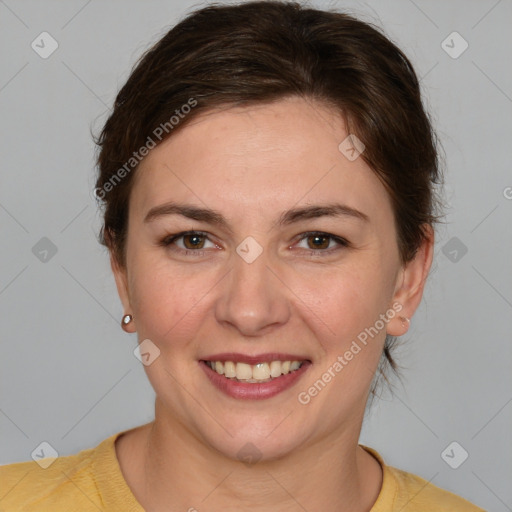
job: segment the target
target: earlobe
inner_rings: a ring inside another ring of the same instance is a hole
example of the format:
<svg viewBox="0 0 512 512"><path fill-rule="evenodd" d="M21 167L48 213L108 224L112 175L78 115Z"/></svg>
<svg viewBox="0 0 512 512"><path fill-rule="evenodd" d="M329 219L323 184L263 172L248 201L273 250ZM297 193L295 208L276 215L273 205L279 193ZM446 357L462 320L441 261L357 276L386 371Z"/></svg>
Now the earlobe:
<svg viewBox="0 0 512 512"><path fill-rule="evenodd" d="M392 304L400 303L401 307L399 314L389 321L387 327L387 334L394 336L400 336L404 334L408 331L410 324L410 320L420 303L422 298L426 280L432 264L434 240L434 232L430 224L423 227L425 233L424 238L414 257L400 271L393 297Z"/></svg>
<svg viewBox="0 0 512 512"><path fill-rule="evenodd" d="M387 328L387 334L393 336L401 336L405 334L408 330L410 326L410 318L402 315L399 315L390 320L389 320Z"/></svg>

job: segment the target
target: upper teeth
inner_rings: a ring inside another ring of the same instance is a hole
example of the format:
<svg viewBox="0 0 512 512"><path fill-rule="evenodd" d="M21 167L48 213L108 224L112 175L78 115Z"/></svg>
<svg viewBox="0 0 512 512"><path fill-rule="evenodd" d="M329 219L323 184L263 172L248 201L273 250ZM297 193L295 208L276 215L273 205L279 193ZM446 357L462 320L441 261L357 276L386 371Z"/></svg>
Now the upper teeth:
<svg viewBox="0 0 512 512"><path fill-rule="evenodd" d="M295 361L273 361L269 363L265 362L252 365L240 362L227 361L223 362L219 361L206 361L207 365L221 375L224 375L229 378L235 378L239 380L254 381L262 381L282 375L298 369L302 365L301 361L293 360Z"/></svg>

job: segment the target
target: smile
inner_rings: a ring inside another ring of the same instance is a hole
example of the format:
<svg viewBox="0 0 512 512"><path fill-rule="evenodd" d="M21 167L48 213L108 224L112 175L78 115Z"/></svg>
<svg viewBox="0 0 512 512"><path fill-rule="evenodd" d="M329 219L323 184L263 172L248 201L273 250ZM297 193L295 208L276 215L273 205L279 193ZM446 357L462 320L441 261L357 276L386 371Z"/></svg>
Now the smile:
<svg viewBox="0 0 512 512"><path fill-rule="evenodd" d="M271 359L268 354L265 361L257 362L259 358L253 357L245 357L246 360L253 359L249 362L234 361L224 356L222 361L216 358L209 360L200 360L199 363L209 381L215 388L231 398L250 400L260 400L273 397L292 387L312 365L311 360L287 359Z"/></svg>
<svg viewBox="0 0 512 512"><path fill-rule="evenodd" d="M282 361L274 360L276 361L258 363L253 365L241 362L225 361L205 361L206 364L219 375L224 375L226 378L235 380L240 382L257 383L269 382L275 378L288 374L297 370L303 365L304 361Z"/></svg>

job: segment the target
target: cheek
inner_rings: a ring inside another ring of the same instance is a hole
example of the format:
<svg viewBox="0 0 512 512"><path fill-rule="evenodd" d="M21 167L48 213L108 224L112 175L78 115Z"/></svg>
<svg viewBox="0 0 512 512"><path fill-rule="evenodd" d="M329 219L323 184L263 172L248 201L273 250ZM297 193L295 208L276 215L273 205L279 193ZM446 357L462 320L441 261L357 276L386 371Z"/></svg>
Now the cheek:
<svg viewBox="0 0 512 512"><path fill-rule="evenodd" d="M310 278L305 279L303 274L297 274L293 289L302 300L304 312L311 310L310 316L317 318L316 322L326 334L323 339L338 347L348 340L356 337L361 331L375 323L381 313L385 312L393 290L391 282L381 264L357 262L353 261L338 265L334 266L328 266L320 272L310 273Z"/></svg>
<svg viewBox="0 0 512 512"><path fill-rule="evenodd" d="M157 261L146 260L134 265L131 282L132 296L132 303L136 320L137 329L140 339L150 338L163 350L166 340L172 340L176 342L192 338L194 332L198 327L197 316L201 309L205 297L215 282L203 271L180 273L179 268Z"/></svg>
<svg viewBox="0 0 512 512"><path fill-rule="evenodd" d="M309 302L305 301L315 314L309 313L309 327L313 326L315 338L323 350L316 368L304 382L297 397L299 404L311 407L311 416L323 417L323 428L327 430L352 414L354 410L363 404L381 356L386 331L385 326L379 316L387 311L390 289L389 280L383 279L383 269L377 265L362 265L353 264L327 269L323 275L317 275L314 282L302 280L301 293L309 296ZM303 313L307 314L307 307L303 306Z"/></svg>

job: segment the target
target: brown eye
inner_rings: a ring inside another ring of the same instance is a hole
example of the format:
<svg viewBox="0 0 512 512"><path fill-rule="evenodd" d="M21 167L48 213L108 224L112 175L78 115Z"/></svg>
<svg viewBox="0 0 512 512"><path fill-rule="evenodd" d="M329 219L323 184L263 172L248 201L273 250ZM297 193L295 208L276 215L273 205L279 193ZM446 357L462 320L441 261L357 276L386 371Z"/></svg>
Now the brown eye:
<svg viewBox="0 0 512 512"><path fill-rule="evenodd" d="M204 246L204 236L199 234L190 234L186 235L183 235L182 240L183 238L183 243L186 249L202 249Z"/></svg>
<svg viewBox="0 0 512 512"><path fill-rule="evenodd" d="M307 238L308 242L308 247L312 249L327 249L329 246L331 237L323 235L317 234L313 235L309 235Z"/></svg>
<svg viewBox="0 0 512 512"><path fill-rule="evenodd" d="M186 252L189 254L203 254L203 249L216 248L215 244L210 240L207 233L196 231L191 231L187 232L182 232L174 235L170 235L161 240L159 245L180 252Z"/></svg>
<svg viewBox="0 0 512 512"><path fill-rule="evenodd" d="M351 247L350 243L346 240L340 237L323 232L308 232L302 234L300 238L298 247L302 249L310 252L310 255L328 255L341 249Z"/></svg>

